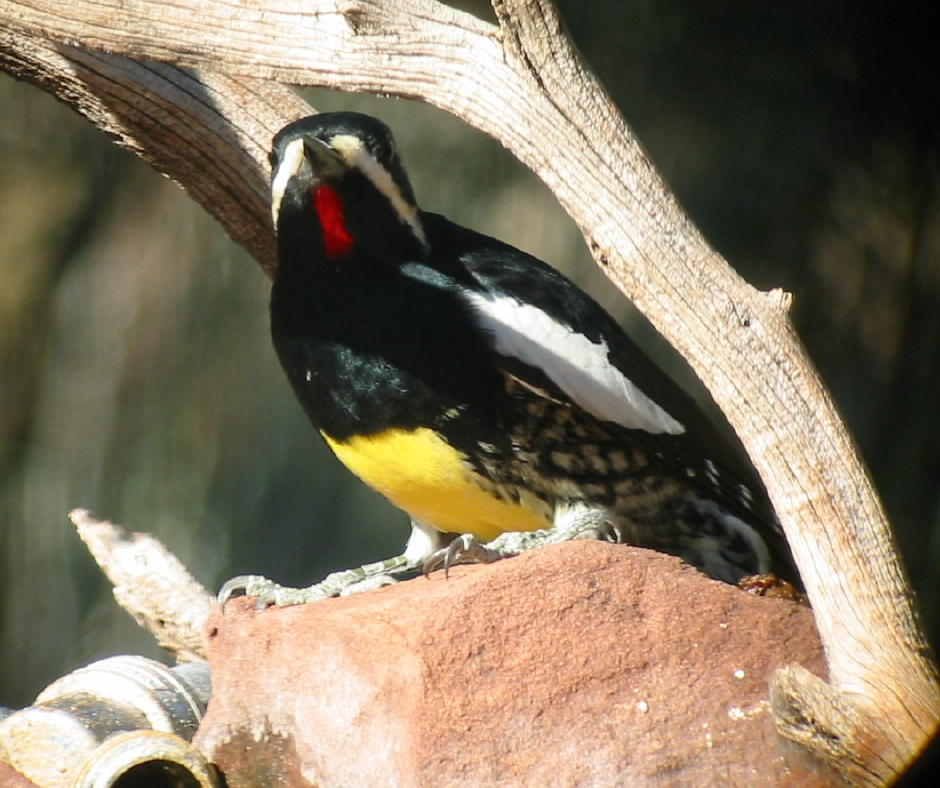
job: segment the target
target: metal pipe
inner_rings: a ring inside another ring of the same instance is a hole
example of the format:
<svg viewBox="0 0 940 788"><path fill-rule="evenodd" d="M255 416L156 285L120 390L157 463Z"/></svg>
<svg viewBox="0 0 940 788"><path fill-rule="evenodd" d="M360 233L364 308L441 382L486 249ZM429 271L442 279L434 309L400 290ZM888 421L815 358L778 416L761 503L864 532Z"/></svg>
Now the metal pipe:
<svg viewBox="0 0 940 788"><path fill-rule="evenodd" d="M26 777L47 788L109 788L130 780L150 786L194 786L216 788L221 784L215 768L189 743L198 728L209 698L210 678L207 662L184 663L173 668L140 656L119 656L98 661L58 679L39 694L33 706L14 712L0 721L0 757Z"/></svg>

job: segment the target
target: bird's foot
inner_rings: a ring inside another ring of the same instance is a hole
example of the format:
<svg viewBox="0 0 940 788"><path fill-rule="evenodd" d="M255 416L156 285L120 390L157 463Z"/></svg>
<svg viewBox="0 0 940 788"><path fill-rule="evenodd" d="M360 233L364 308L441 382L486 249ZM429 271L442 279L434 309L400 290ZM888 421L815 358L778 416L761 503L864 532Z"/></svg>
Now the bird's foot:
<svg viewBox="0 0 940 788"><path fill-rule="evenodd" d="M484 546L504 557L515 555L547 545L574 540L597 540L618 543L623 541L623 535L609 517L589 512L572 517L552 528L525 532L506 532Z"/></svg>
<svg viewBox="0 0 940 788"><path fill-rule="evenodd" d="M256 597L255 607L258 611L270 607L285 607L368 590L397 582L393 576L416 569L415 565L401 555L393 558L330 574L322 582L303 588L282 586L260 575L246 575L234 577L225 583L218 593L219 604L224 607L225 603L234 596Z"/></svg>
<svg viewBox="0 0 940 788"><path fill-rule="evenodd" d="M447 546L432 553L423 563L423 570L426 575L443 567L446 577L451 566L458 564L490 563L516 553L511 553L505 555L492 546L494 542L483 544L470 534L463 534L453 539Z"/></svg>
<svg viewBox="0 0 940 788"><path fill-rule="evenodd" d="M576 540L595 540L618 544L625 542L625 536L620 527L607 516L592 516L590 517L578 518L565 526L549 530L554 537L547 543Z"/></svg>
<svg viewBox="0 0 940 788"><path fill-rule="evenodd" d="M457 564L488 563L514 556L545 545L577 539L589 539L616 542L622 541L622 535L609 518L577 518L564 525L548 529L524 532L508 532L487 543L482 543L470 534L459 535L443 548L433 553L424 561L423 568L425 574L443 568L446 574L450 567Z"/></svg>
<svg viewBox="0 0 940 788"><path fill-rule="evenodd" d="M217 596L219 604L224 608L226 602L233 597L244 596L255 598L255 609L260 610L273 606L284 607L326 598L332 595L321 589L319 584L304 588L282 586L261 575L241 575L230 579L220 589Z"/></svg>

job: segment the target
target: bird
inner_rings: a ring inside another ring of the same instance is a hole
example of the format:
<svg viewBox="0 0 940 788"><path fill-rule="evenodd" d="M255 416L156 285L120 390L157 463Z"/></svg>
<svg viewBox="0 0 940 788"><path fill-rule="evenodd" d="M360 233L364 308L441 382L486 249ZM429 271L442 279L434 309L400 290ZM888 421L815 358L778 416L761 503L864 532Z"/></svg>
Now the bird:
<svg viewBox="0 0 940 788"><path fill-rule="evenodd" d="M259 576L234 577L219 594L222 599L238 593L258 597L262 605L288 605L331 596L369 579L461 562L497 560L548 543L575 538L600 538L673 553L713 578L729 583L770 571L794 579L797 571L762 484L739 447L728 442L683 389L659 369L600 305L555 268L521 250L419 208L390 129L378 118L355 112L329 112L295 120L275 134L271 155L271 206L279 256L270 299L271 335L282 368L315 430L346 468L411 516L411 533L400 556L334 574L306 589L291 589Z"/></svg>

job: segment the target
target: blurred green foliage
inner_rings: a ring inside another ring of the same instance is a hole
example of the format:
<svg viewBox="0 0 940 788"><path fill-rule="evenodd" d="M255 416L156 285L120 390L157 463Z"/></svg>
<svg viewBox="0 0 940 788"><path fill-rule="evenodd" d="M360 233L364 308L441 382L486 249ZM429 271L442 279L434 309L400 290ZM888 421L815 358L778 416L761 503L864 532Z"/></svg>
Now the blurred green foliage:
<svg viewBox="0 0 940 788"><path fill-rule="evenodd" d="M24 705L50 680L97 657L124 652L156 654L153 644L112 602L109 589L64 517L76 505L159 537L211 588L236 573L261 572L286 583L308 583L329 571L393 554L407 537L407 519L349 476L313 435L283 378L267 338L267 282L256 265L181 191L38 89L0 79L0 705ZM940 269L938 89L931 36L938 13L925 4L691 2L683 0L578 3L562 0L560 8L578 44L703 232L749 282L792 290L798 328L854 432L884 498L932 630L940 612ZM499 146L450 116L414 102L309 91L318 110L357 109L379 115L394 128L422 206L515 244L562 268L593 292L666 367L691 386L689 373L595 269L574 226L540 183ZM463 5L485 15L482 2Z"/></svg>

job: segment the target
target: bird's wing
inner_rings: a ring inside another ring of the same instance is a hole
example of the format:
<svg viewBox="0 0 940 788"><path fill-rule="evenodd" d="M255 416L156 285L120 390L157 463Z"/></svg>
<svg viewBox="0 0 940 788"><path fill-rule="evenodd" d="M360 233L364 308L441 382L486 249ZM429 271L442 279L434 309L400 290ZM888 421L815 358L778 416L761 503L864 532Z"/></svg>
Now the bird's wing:
<svg viewBox="0 0 940 788"><path fill-rule="evenodd" d="M739 505L741 483L750 488L757 499L764 498L762 486L742 451L729 444L689 395L651 361L599 304L555 269L514 247L458 226L430 213L424 217L436 253L433 265L455 283L481 329L488 335L505 371L530 388L574 404L598 418L631 430L634 441L648 444L679 472L698 475L707 486L725 487L724 496ZM769 509L769 505L760 499L758 509Z"/></svg>
<svg viewBox="0 0 940 788"><path fill-rule="evenodd" d="M601 420L613 422L629 429L641 429L651 433L682 434L685 427L645 393L616 363L610 352L609 339L604 334L594 340L558 315L552 313L518 292L485 289L465 291L464 295L471 305L480 326L491 336L495 350L502 356L515 359L540 371L572 402ZM530 290L533 282L530 278L525 285Z"/></svg>
<svg viewBox="0 0 940 788"><path fill-rule="evenodd" d="M689 429L689 419L695 432L703 419L692 399L645 356L610 315L576 285L545 263L497 240L454 226L446 235L454 247L447 251L460 262L449 274L457 278L461 295L470 306L479 326L490 336L495 351L512 364L512 373L536 389L548 380L554 392L598 418L624 427L657 434L682 435Z"/></svg>

